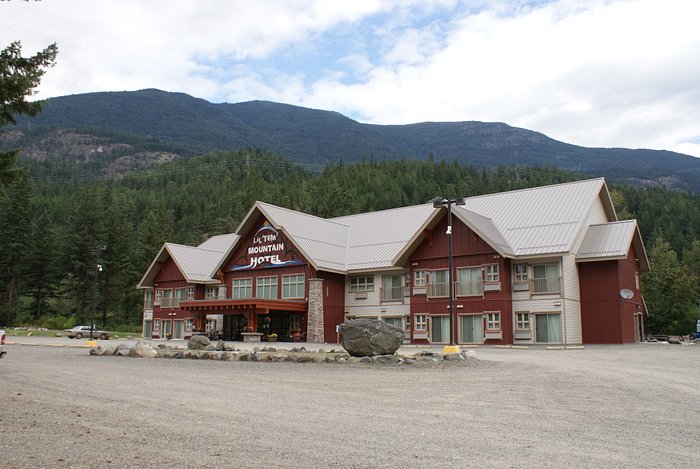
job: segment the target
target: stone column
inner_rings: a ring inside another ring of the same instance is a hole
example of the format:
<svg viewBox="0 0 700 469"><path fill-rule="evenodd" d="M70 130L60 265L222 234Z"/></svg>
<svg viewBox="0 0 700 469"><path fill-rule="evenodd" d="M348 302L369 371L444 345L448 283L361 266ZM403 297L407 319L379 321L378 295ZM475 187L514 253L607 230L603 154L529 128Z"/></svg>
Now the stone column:
<svg viewBox="0 0 700 469"><path fill-rule="evenodd" d="M317 278L309 278L308 309L307 326L307 342L324 343L324 319L323 296L323 279Z"/></svg>

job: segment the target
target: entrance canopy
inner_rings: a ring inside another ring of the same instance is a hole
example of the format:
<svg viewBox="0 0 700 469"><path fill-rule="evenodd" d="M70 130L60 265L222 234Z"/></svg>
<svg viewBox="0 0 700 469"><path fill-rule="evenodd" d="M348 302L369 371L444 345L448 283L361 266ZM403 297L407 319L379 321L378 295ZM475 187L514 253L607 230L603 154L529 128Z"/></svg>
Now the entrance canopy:
<svg viewBox="0 0 700 469"><path fill-rule="evenodd" d="M198 300L180 301L180 308L189 311L235 310L250 310L254 311L259 310L271 311L272 310L298 312L307 312L308 308L308 301L253 298L247 298L245 299L216 299Z"/></svg>

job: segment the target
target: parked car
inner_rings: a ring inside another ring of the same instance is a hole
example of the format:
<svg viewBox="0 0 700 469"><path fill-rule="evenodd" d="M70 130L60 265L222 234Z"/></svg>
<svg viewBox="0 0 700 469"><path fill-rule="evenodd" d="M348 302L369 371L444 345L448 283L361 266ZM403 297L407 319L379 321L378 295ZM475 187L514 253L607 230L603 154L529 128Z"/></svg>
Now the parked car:
<svg viewBox="0 0 700 469"><path fill-rule="evenodd" d="M84 337L89 338L90 336L90 326L76 326L71 329L67 329L63 331L63 335L69 338L74 339L80 339ZM93 333L93 338L98 338L104 340L109 339L110 333L106 331L102 331L94 328Z"/></svg>
<svg viewBox="0 0 700 469"><path fill-rule="evenodd" d="M4 330L0 330L0 358L2 358L6 353L4 349L5 345L5 339L6 337L5 332Z"/></svg>

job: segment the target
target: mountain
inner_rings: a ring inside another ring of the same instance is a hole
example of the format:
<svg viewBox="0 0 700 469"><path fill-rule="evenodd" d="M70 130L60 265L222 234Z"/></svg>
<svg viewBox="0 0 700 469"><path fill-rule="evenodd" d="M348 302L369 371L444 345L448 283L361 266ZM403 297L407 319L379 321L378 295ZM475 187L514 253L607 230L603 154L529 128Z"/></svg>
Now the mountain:
<svg viewBox="0 0 700 469"><path fill-rule="evenodd" d="M431 153L438 159L452 159L479 167L500 165L551 166L635 184L661 183L666 186L700 192L700 158L667 151L614 148L587 148L557 141L537 132L509 126L503 123L467 122L428 122L405 125L373 125L359 123L338 113L263 101L215 104L184 94L149 89L133 92L102 92L52 98L47 103L42 114L34 118L20 117L17 125L3 129L0 135L0 147L22 147L21 160L37 168L34 174L49 176L55 171L70 172L70 166L78 164L84 175L111 176L209 152L245 148L263 148L303 164L320 166L332 161L355 162L364 159L424 159Z"/></svg>

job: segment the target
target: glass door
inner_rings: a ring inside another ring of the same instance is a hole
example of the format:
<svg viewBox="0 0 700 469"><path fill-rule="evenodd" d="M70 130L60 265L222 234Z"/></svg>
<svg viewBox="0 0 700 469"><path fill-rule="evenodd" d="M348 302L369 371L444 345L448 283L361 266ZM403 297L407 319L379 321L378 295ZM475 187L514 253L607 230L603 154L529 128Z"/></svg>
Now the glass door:
<svg viewBox="0 0 700 469"><path fill-rule="evenodd" d="M450 343L449 334L449 316L437 316L435 317L431 317L431 343Z"/></svg>
<svg viewBox="0 0 700 469"><path fill-rule="evenodd" d="M459 330L460 334L460 341L466 343L483 343L483 316L480 315L459 316L460 328Z"/></svg>
<svg viewBox="0 0 700 469"><path fill-rule="evenodd" d="M557 313L555 314L535 314L535 318L536 322L535 326L536 330L536 339L538 343L561 343L561 315Z"/></svg>

